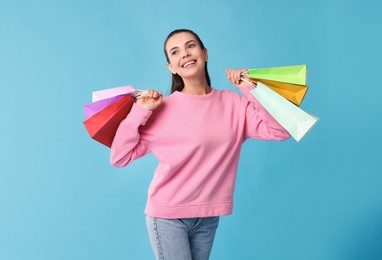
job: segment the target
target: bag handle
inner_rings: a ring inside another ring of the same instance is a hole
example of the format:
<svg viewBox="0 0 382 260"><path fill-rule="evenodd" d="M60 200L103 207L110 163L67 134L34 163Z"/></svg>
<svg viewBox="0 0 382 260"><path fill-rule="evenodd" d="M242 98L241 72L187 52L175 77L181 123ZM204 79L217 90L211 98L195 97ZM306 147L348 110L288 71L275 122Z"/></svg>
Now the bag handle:
<svg viewBox="0 0 382 260"><path fill-rule="evenodd" d="M242 73L240 79L245 82L249 84L255 88L258 86L254 83L244 78L244 76L248 76L250 74L246 73Z"/></svg>

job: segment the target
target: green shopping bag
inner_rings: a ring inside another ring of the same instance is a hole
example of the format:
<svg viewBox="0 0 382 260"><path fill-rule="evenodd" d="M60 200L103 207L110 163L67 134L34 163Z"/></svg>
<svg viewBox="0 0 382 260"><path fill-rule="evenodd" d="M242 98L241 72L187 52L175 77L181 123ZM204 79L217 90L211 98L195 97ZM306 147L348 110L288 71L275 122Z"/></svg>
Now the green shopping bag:
<svg viewBox="0 0 382 260"><path fill-rule="evenodd" d="M260 81L263 80L269 80L287 83L301 85L306 85L307 77L307 65L295 65L293 66L286 66L267 68L253 69L249 69L247 76L252 79L256 79Z"/></svg>

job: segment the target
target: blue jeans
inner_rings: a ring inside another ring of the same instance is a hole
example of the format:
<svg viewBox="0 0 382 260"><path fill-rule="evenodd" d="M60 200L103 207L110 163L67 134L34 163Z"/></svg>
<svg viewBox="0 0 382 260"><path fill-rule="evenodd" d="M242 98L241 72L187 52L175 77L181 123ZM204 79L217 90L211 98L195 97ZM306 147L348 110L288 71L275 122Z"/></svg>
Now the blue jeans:
<svg viewBox="0 0 382 260"><path fill-rule="evenodd" d="M146 221L151 245L157 260L208 260L212 247L215 235L219 222L219 217L195 218L171 219L165 219L146 216Z"/></svg>

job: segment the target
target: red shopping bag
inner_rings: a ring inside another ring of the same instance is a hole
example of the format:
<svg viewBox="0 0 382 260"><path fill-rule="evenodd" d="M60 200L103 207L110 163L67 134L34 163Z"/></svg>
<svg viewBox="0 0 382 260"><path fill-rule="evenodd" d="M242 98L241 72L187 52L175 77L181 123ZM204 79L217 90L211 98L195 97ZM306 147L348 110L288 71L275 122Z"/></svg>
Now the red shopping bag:
<svg viewBox="0 0 382 260"><path fill-rule="evenodd" d="M95 140L105 145L106 146L111 147L112 143L118 127L121 121L126 118L131 109L134 102L134 98L129 95L125 95L125 96L101 110L83 122L90 136Z"/></svg>

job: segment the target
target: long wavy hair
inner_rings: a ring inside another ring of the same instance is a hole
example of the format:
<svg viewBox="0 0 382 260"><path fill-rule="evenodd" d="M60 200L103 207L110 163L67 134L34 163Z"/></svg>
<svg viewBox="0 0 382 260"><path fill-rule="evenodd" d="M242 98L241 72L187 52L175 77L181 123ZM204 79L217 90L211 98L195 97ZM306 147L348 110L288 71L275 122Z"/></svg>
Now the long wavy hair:
<svg viewBox="0 0 382 260"><path fill-rule="evenodd" d="M178 29L173 31L167 36L167 37L164 43L164 52L168 63L170 62L169 59L168 55L166 51L166 45L169 39L176 34L180 33L185 32L192 34L197 40L200 46L204 51L205 47L203 43L198 35L192 31L188 29ZM176 74L172 74L171 93L175 92L176 91L182 91L184 87L184 82L180 75ZM208 86L211 86L211 83L207 67L207 60L205 63L205 73L206 79Z"/></svg>

